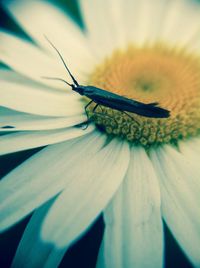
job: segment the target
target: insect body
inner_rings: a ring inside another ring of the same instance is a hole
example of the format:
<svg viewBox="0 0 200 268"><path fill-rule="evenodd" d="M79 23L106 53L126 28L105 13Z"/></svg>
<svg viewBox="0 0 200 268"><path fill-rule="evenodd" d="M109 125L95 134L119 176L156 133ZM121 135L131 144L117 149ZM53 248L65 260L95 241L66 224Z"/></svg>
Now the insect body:
<svg viewBox="0 0 200 268"><path fill-rule="evenodd" d="M90 105L93 102L97 104L97 105L101 105L107 107L124 112L129 112L148 117L160 118L164 118L169 117L169 111L159 107L157 107L157 103L154 103L146 104L127 98L108 91L92 86L87 86L77 85L79 86L72 85L72 89L80 94L85 96L91 99Z"/></svg>
<svg viewBox="0 0 200 268"><path fill-rule="evenodd" d="M168 110L158 107L158 103L153 103L145 104L111 92L99 88L94 86L84 86L79 84L70 71L65 62L62 56L55 46L47 39L51 46L55 49L62 61L74 84L69 83L63 79L59 78L47 78L49 79L53 79L62 81L71 86L72 90L91 99L91 101L86 105L85 110L87 114L86 108L87 110L88 106L94 102L96 105L93 110L94 111L99 105L107 107L124 112L124 113L128 112L133 113L147 117L160 118L164 118L169 117L170 114Z"/></svg>

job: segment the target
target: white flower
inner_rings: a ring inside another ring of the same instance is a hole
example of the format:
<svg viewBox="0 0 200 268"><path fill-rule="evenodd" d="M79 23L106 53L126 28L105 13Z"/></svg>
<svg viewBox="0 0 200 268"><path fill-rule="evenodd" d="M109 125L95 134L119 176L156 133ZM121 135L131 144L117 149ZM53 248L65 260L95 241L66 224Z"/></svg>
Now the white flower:
<svg viewBox="0 0 200 268"><path fill-rule="evenodd" d="M199 155L200 151L199 126L200 49L199 26L200 5L193 0L129 0L80 0L80 9L85 26L83 31L62 11L46 2L18 0L5 3L5 7L32 39L34 43L2 30L0 34L0 60L12 69L0 69L1 87L0 94L1 130L5 135L0 136L0 151L2 155L32 148L48 145L4 177L0 184L1 230L5 230L29 214L34 211L21 240L12 267L58 267L68 247L88 229L100 213L104 212L105 231L96 267L103 268L162 267L164 254L163 249L163 219L194 267L200 267L200 208L199 204L200 184ZM160 106L170 110L171 114L169 119L149 119L134 115L134 120L119 112L104 108L91 118L95 120L85 130L79 125L87 120L84 109L85 103L82 97L60 82L42 79L43 76L58 77L71 81L58 56L44 37L44 33L61 53L78 81L85 86L89 83L144 102L159 102Z"/></svg>

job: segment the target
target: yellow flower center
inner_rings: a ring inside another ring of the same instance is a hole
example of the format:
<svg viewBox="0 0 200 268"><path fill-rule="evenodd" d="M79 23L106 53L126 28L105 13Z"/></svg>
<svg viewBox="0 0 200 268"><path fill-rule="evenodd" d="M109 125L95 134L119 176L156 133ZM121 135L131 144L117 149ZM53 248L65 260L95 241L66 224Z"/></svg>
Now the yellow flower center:
<svg viewBox="0 0 200 268"><path fill-rule="evenodd" d="M180 139L198 135L200 127L200 58L190 54L184 49L177 49L159 44L155 44L157 45L140 47L130 46L124 51L116 50L110 57L105 59L101 64L96 67L89 77L89 84L126 97L145 103L158 102L160 107L164 108L170 111L170 117L162 119L149 118L130 113L131 118L124 113L104 106L98 106L94 113L91 105L89 114L99 128L103 130L108 134L117 135L133 143L139 144L146 146L163 143L176 142Z"/></svg>

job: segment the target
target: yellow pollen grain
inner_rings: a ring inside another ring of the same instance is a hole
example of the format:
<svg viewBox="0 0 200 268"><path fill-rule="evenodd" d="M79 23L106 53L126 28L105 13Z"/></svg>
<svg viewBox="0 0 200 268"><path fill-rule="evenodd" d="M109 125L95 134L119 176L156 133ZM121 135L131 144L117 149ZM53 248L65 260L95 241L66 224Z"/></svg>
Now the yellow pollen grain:
<svg viewBox="0 0 200 268"><path fill-rule="evenodd" d="M129 113L133 119L119 111L102 106L97 108L94 114L92 105L89 114L99 128L109 134L119 136L128 140L129 142L146 146L154 144L177 142L177 140L199 135L200 125L200 58L189 53L184 49L171 48L162 44L157 44L153 46L136 47L131 45L124 51L117 50L94 69L89 78L89 84L144 103L158 102L160 107L164 108L170 111L170 117L162 119L149 118Z"/></svg>

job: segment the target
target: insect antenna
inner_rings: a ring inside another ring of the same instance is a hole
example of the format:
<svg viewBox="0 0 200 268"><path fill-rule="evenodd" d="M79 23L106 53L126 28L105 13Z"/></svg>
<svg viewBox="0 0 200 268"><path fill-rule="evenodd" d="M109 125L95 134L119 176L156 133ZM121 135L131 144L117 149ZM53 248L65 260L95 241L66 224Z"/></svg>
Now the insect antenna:
<svg viewBox="0 0 200 268"><path fill-rule="evenodd" d="M56 80L61 81L72 87L74 85L67 82L67 81L61 78L55 77L50 77L42 76L42 78L50 80Z"/></svg>
<svg viewBox="0 0 200 268"><path fill-rule="evenodd" d="M65 68L69 74L73 81L76 86L79 86L79 84L72 74L67 66L67 65L64 60L60 52L59 51L49 39L44 35L45 38L49 43L55 50L59 56L63 63Z"/></svg>

